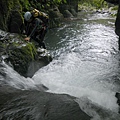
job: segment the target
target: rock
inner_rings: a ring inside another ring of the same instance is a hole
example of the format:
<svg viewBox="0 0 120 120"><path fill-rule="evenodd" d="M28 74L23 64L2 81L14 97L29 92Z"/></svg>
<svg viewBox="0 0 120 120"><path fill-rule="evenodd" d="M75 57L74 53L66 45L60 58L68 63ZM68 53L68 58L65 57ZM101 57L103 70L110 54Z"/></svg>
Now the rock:
<svg viewBox="0 0 120 120"><path fill-rule="evenodd" d="M65 18L77 17L75 16L77 16L77 12L75 8L73 6L74 4L69 5L67 4L62 4L64 5L60 5L59 8L60 12L62 13Z"/></svg>
<svg viewBox="0 0 120 120"><path fill-rule="evenodd" d="M69 10L65 10L63 13L64 17L67 18L72 18L73 16Z"/></svg>
<svg viewBox="0 0 120 120"><path fill-rule="evenodd" d="M119 5L119 6L116 19L115 24L115 32L119 37L120 35L120 1L118 0L106 0L104 1L110 2L110 3Z"/></svg>
<svg viewBox="0 0 120 120"><path fill-rule="evenodd" d="M0 119L4 119L5 120L9 119L24 120L28 119L31 120L89 120L92 118L89 116L84 112L80 109L78 103L76 103L72 97L68 95L59 95L45 92L41 91L33 90L32 91L28 90L23 90L25 91L15 89L5 86L0 86L0 94L1 98L0 105ZM10 91L7 91L8 90Z"/></svg>
<svg viewBox="0 0 120 120"><path fill-rule="evenodd" d="M120 36L120 3L119 6L118 11L115 23L115 31L118 36Z"/></svg>
<svg viewBox="0 0 120 120"><path fill-rule="evenodd" d="M51 56L47 50L43 50L42 48L38 48L41 50L38 50L33 42L26 42L22 36L18 34L13 34L5 32L0 32L5 34L0 34L4 36L2 37L1 38L0 43L1 47L0 54L1 56L8 65L9 65L21 75L27 77L32 77L37 70L44 66L48 64L52 61L52 57ZM36 63L37 64L32 64L32 63ZM30 66L32 65L33 67ZM30 70L30 74L29 72Z"/></svg>
<svg viewBox="0 0 120 120"><path fill-rule="evenodd" d="M20 4L19 0L17 1L11 0L7 1L9 0L1 0L0 3L0 29L7 31L16 33L20 33L21 32L20 29L23 23L22 10L22 6Z"/></svg>
<svg viewBox="0 0 120 120"><path fill-rule="evenodd" d="M12 33L21 33L21 30L23 29L21 29L23 25L23 20L21 15L19 11L14 10L14 12L12 9L10 16L8 24L8 31Z"/></svg>
<svg viewBox="0 0 120 120"><path fill-rule="evenodd" d="M75 17L77 17L77 13L74 9L70 9L71 14Z"/></svg>
<svg viewBox="0 0 120 120"><path fill-rule="evenodd" d="M117 99L117 104L120 106L120 93L117 92L115 96L118 100ZM120 107L119 108L119 114L120 112Z"/></svg>
<svg viewBox="0 0 120 120"><path fill-rule="evenodd" d="M62 21L64 17L63 14L62 15L57 7L53 9L50 9L48 15L49 13L50 21L49 27L51 28L56 27L61 25L61 21Z"/></svg>

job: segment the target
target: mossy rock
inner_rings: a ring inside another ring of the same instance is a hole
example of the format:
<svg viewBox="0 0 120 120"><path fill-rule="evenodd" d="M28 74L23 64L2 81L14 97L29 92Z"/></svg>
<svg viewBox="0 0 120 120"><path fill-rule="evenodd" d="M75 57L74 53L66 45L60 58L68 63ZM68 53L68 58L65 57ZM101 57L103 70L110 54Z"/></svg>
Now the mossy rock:
<svg viewBox="0 0 120 120"><path fill-rule="evenodd" d="M19 31L19 33L21 32L17 29L20 29L20 25L21 26L23 22L22 13L22 7L20 3L19 4L19 0L18 1L12 0L0 0L0 29L11 32L14 32L18 33ZM17 22L14 24L14 28L11 30L10 26L11 28L11 26L13 27L13 22ZM13 19L14 18L16 19Z"/></svg>
<svg viewBox="0 0 120 120"><path fill-rule="evenodd" d="M27 43L25 45L25 43L20 46L12 47L15 49L9 50L8 55L9 57L5 60L7 60L7 63L11 63L8 65L12 65L14 69L15 70L21 75L27 77L32 77L37 70L46 65L50 63L48 62L52 62L50 61L52 60L50 54L45 51L39 52L38 49L36 49L35 45L32 43L31 42ZM33 63L38 63L36 64L38 65L34 64L33 66ZM32 67L34 68L31 68L31 63L32 65ZM43 48L38 48L41 49Z"/></svg>
<svg viewBox="0 0 120 120"><path fill-rule="evenodd" d="M24 44L24 46L18 47L13 46L15 47L15 48L11 50L9 50L8 55L9 56L6 60L10 62L15 70L22 75L25 76L28 69L29 65L31 61L35 60L35 57L37 53L36 54L36 50L34 46L32 45L34 44L29 43L28 44Z"/></svg>
<svg viewBox="0 0 120 120"><path fill-rule="evenodd" d="M74 17L70 11L69 10L65 10L63 13L64 17L66 18L70 18Z"/></svg>
<svg viewBox="0 0 120 120"><path fill-rule="evenodd" d="M0 37L0 48L1 46L0 53L1 59L4 59L5 62L12 67L13 67L13 69L19 73L19 74L23 76L28 77L27 75L28 73L28 69L29 69L32 62L43 63L45 63L42 65L46 66L45 65L49 64L49 61L50 63L52 59L50 55L47 51L48 50L42 50L42 48L38 48L40 49L39 51L37 47L36 49L36 45L32 42L27 42L22 38L24 37L20 35L15 33L13 34L4 32L0 32L1 33L2 33ZM37 66L37 69L33 70L31 77L38 69L41 69L39 68L44 66ZM2 36L3 35L5 36Z"/></svg>

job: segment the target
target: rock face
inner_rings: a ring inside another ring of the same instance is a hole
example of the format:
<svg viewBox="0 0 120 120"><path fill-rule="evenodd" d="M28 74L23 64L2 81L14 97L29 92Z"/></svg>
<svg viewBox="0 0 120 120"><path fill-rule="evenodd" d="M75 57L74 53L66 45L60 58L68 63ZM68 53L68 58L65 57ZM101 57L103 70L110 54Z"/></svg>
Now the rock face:
<svg viewBox="0 0 120 120"><path fill-rule="evenodd" d="M116 95L115 95L118 100L117 101L118 105L120 106L120 93L117 92ZM120 112L120 107L119 108L119 114Z"/></svg>
<svg viewBox="0 0 120 120"><path fill-rule="evenodd" d="M116 27L115 31L116 33L120 38L120 0L119 2L119 6L117 14L117 16L115 24L115 29Z"/></svg>
<svg viewBox="0 0 120 120"><path fill-rule="evenodd" d="M120 36L120 0L104 0L106 1L113 4L118 5L119 5L119 6L116 19L115 26L115 31L118 36Z"/></svg>
<svg viewBox="0 0 120 120"><path fill-rule="evenodd" d="M63 4L59 6L60 11L63 15L66 19L67 18L76 17L77 16L78 6L78 0L73 1L71 0L67 0L67 4Z"/></svg>
<svg viewBox="0 0 120 120"><path fill-rule="evenodd" d="M22 12L22 7L19 2L19 0L16 1L12 0L0 0L0 29L7 31L16 33L20 33L21 31L20 29L23 23Z"/></svg>

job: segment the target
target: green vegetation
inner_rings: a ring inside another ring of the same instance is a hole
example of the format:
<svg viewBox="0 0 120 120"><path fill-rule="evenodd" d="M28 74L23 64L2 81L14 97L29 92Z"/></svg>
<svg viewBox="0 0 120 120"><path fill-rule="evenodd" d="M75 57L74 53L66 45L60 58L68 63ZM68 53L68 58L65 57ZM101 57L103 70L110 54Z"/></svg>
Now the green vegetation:
<svg viewBox="0 0 120 120"><path fill-rule="evenodd" d="M79 6L78 4L80 10L85 9L85 10L89 10L98 9L107 8L108 6L107 2L106 2L103 0L80 0L79 2Z"/></svg>
<svg viewBox="0 0 120 120"><path fill-rule="evenodd" d="M23 44L26 46L21 46L21 48L18 42L18 44L13 42L11 47L14 49L8 51L7 53L9 56L10 57L6 59L6 63L7 62L11 61L9 62L13 65L14 69L22 75L25 75L29 65L31 61L34 61L37 54L35 46L31 43Z"/></svg>
<svg viewBox="0 0 120 120"><path fill-rule="evenodd" d="M28 10L30 6L30 4L28 0L19 0L19 1L22 6L23 10Z"/></svg>

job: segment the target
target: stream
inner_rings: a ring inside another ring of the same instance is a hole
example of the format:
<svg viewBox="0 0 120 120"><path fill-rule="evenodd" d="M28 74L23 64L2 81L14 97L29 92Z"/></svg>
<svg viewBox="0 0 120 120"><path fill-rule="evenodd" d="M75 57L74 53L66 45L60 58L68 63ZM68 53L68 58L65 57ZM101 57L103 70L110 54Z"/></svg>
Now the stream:
<svg viewBox="0 0 120 120"><path fill-rule="evenodd" d="M63 23L62 27L58 28L50 29L47 34L45 38L45 42L48 50L53 57L53 61L48 65L38 70L32 78L25 78L21 76L9 67L5 65L4 70L6 67L6 72L9 76L8 75L4 81L1 76L0 85L6 84L20 90L36 89L36 86L43 85L48 88L47 93L55 93L59 95L62 94L67 94L71 96L76 97L76 101L81 109L90 116L92 116L91 120L120 120L120 116L118 113L119 107L117 104L117 99L115 96L116 92L120 92L120 54L118 50L118 37L115 33L115 28L114 24L115 22L115 18L106 13L103 14L99 13L87 13L81 12L78 16L79 19L75 20L67 20ZM4 120L14 120L9 118Z"/></svg>

